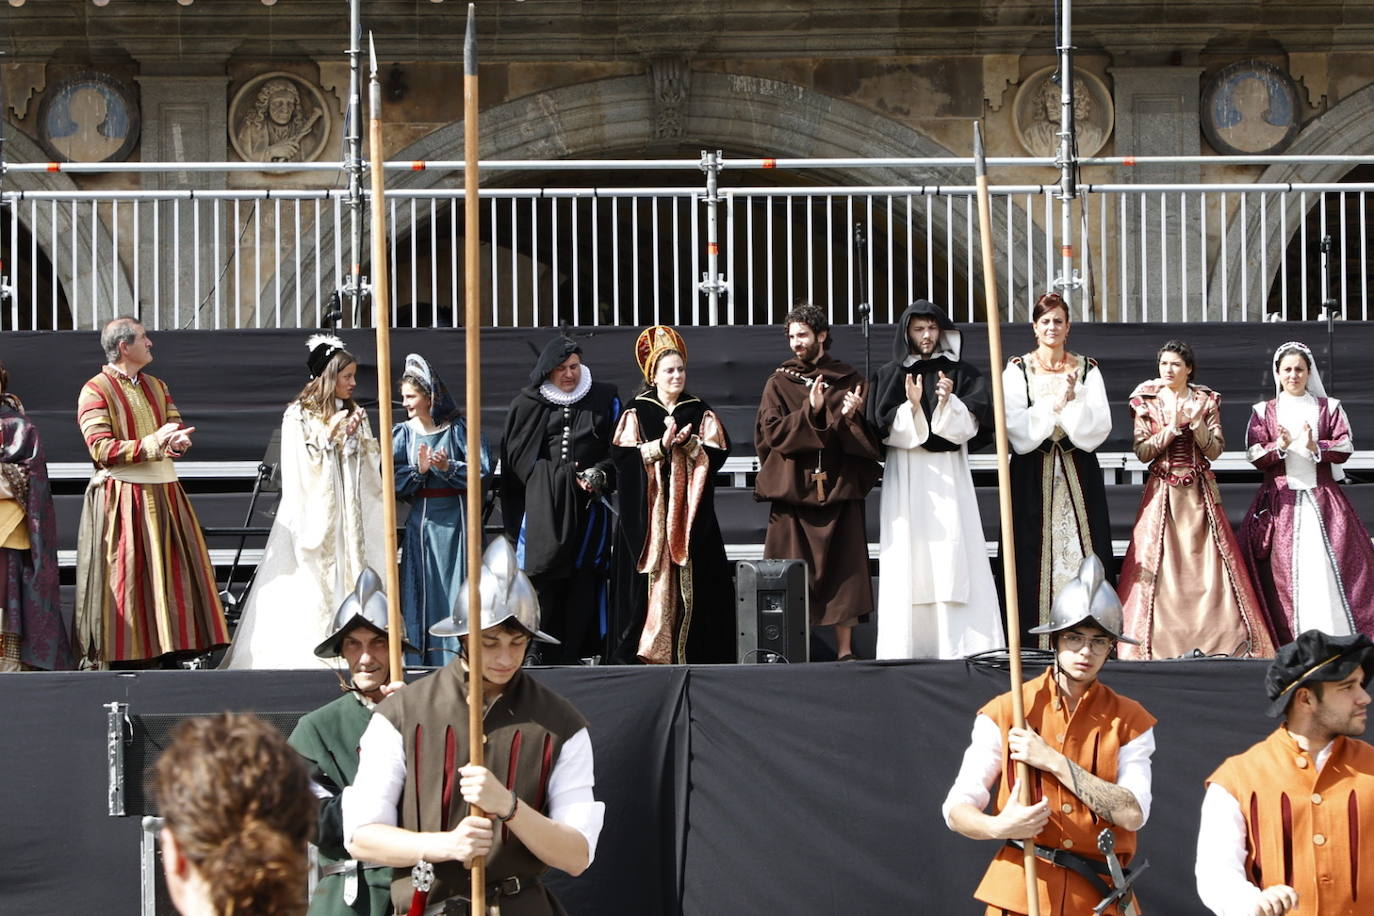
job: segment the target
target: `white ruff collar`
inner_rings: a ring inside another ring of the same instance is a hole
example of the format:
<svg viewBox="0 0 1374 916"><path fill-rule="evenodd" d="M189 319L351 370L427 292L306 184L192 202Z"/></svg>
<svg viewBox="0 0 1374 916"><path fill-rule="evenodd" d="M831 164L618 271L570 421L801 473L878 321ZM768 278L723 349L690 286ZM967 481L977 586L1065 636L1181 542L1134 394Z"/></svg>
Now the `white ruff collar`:
<svg viewBox="0 0 1374 916"><path fill-rule="evenodd" d="M547 380L542 383L539 389L539 394L547 401L558 406L567 406L576 402L586 395L592 384L591 370L586 364L582 364L579 381L571 392L566 392Z"/></svg>

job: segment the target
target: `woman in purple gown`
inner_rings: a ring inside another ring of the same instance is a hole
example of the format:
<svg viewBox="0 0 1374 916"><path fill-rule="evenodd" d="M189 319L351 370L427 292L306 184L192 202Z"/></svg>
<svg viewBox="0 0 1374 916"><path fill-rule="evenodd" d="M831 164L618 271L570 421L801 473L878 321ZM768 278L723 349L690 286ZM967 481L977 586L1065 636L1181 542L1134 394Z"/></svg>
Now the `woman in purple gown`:
<svg viewBox="0 0 1374 916"><path fill-rule="evenodd" d="M0 671L28 669L48 670L71 669L75 666L70 608L64 610L61 604L55 530L56 522L50 493L43 447L37 429L28 419L18 398L9 392L8 373L0 363Z"/></svg>
<svg viewBox="0 0 1374 916"><path fill-rule="evenodd" d="M1277 348L1272 364L1277 397L1254 405L1247 430L1247 458L1266 475L1239 532L1252 578L1262 589L1262 598L1279 643L1285 643L1309 628L1335 635L1374 634L1374 550L1366 528L1337 482L1344 476L1341 467L1353 451L1350 427L1339 400L1328 398L1310 349L1300 342L1288 342Z"/></svg>

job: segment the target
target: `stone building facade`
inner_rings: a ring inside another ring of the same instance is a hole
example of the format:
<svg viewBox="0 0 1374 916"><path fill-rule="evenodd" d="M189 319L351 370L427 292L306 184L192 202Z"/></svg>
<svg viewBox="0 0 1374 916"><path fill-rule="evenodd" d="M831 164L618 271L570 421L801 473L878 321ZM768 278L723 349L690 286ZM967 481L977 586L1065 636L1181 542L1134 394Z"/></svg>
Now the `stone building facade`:
<svg viewBox="0 0 1374 916"><path fill-rule="evenodd" d="M1041 154L1053 133L1054 3L1025 0L840 2L678 0L671 3L613 3L596 0L480 0L478 12L483 159L689 158L720 149L726 158L937 158L969 155L972 120L983 121L990 157ZM8 161L338 161L342 157L349 86L347 0L10 0L3 14L10 52L3 65ZM1364 2L1121 2L1078 0L1073 11L1081 116L1079 154L1107 156L1207 156L1218 151L1374 155L1374 6ZM228 269L201 238L200 277L134 243L152 222L150 213L96 211L94 219L35 219L21 206L19 245L3 220L5 249L38 251L39 261L19 268L33 283L50 278L36 296L86 301L56 323L87 327L120 303L151 309L148 278L196 303L230 270L239 278L227 323L249 323L247 290L290 296L298 278L281 279L281 257L257 245ZM452 0L363 0L364 27L375 35L383 87L386 158L397 160L457 160L462 156L461 51L466 5ZM1301 221L1237 224L1223 236L1224 204L1216 199L1165 221L1157 243L1179 249L1210 216L1208 251L1195 244L1187 297L1209 294L1209 312L1229 307L1242 272L1255 318L1274 300L1279 266ZM166 172L10 172L5 190L107 191L341 187L341 172ZM1359 164L1086 166L1082 182L1172 184L1358 180L1367 177ZM852 169L723 173L722 185L968 185L967 169L946 167ZM701 175L650 176L608 170L579 173L502 172L483 176L493 186L700 184ZM998 238L1039 251L1045 214L1034 206L1024 220L1000 218ZM452 171L430 169L391 176L393 188L450 188L462 182ZM1049 165L998 168L995 183L1051 184L1059 173ZM1102 291L1101 317L1130 318L1133 287ZM1226 254L1232 288L1223 295L1209 269ZM327 225L320 242L328 262L345 242ZM964 229L938 213L931 226L945 240ZM1268 111L1253 91L1264 79L1273 87ZM1119 226L1088 239L1111 250ZM118 252L106 271L85 252ZM1240 81L1218 87L1217 75L1234 71ZM1012 277L1013 286L1045 282L1029 275Z"/></svg>

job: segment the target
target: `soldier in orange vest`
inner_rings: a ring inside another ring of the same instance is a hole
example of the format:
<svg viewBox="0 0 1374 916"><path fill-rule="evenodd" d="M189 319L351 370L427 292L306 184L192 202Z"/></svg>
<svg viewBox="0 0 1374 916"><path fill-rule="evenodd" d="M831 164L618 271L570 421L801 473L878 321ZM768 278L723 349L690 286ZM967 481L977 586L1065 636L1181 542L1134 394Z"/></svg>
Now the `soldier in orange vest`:
<svg viewBox="0 0 1374 916"><path fill-rule="evenodd" d="M1040 862L1036 871L1040 914L1087 914L1116 887L1106 858L1098 849L1099 833L1110 824L1120 862L1128 864L1135 850L1135 832L1144 825L1150 811L1154 718L1138 703L1099 683L1098 676L1111 650L1122 637L1122 608L1096 557L1090 554L1054 602L1050 622L1029 632L1050 634L1055 663L1045 673L1023 685L1026 729L1012 727L1011 693L994 698L979 711L959 773L942 807L949 828L972 839L994 839L1004 843L973 896L987 904L987 916L1028 913L1023 844L1033 842ZM1014 778L1014 761L1025 761L1033 770L1033 804L1021 804ZM1104 910L1111 916L1127 913L1125 900ZM999 786L994 813L986 813L994 785Z"/></svg>
<svg viewBox="0 0 1374 916"><path fill-rule="evenodd" d="M1366 687L1374 673L1374 643L1364 634L1336 637L1311 629L1279 650L1265 677L1270 716L1284 716L1285 722L1264 740L1224 762L1209 778L1202 808L1195 871L1200 899L1218 916L1280 916L1289 912L1312 916L1369 913L1374 905L1374 746L1357 738L1365 732L1370 695Z"/></svg>

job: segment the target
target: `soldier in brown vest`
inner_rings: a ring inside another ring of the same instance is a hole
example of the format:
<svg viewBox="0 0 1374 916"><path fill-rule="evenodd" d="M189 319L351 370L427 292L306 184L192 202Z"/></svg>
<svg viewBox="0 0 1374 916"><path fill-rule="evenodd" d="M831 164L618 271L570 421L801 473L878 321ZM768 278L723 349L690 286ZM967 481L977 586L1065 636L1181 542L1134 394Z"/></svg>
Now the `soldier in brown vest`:
<svg viewBox="0 0 1374 916"><path fill-rule="evenodd" d="M524 671L523 664L532 641L551 641L539 628L539 605L534 591L505 539L497 539L486 551L481 579L481 627L486 767L464 766L469 757L467 722L467 667L465 654L382 702L363 736L358 776L344 794L344 832L350 854L363 861L414 869L415 878L432 869L433 883L419 910L426 914L468 914L469 865L479 856L486 856L487 900L505 916L546 916L564 911L539 878L549 866L577 876L592 863L605 807L593 797L593 754L585 720L567 701L542 686ZM434 625L432 635L470 639L466 589L449 619ZM392 902L400 913L411 912L418 888L409 870L392 883ZM489 818L467 815L470 804L492 814Z"/></svg>
<svg viewBox="0 0 1374 916"><path fill-rule="evenodd" d="M1223 763L1209 778L1202 808L1195 870L1199 897L1217 916L1278 916L1291 912L1312 916L1369 913L1374 894L1374 747L1362 740L1371 699L1367 686L1374 673L1374 643L1364 634L1336 637L1311 629L1280 649L1265 678L1271 716L1284 715L1285 722L1265 739Z"/></svg>
<svg viewBox="0 0 1374 916"><path fill-rule="evenodd" d="M1135 834L1144 824L1150 811L1154 718L1138 703L1099 683L1098 676L1121 632L1122 608L1096 557L1090 554L1053 603L1050 622L1029 632L1050 634L1056 664L1023 686L1026 729L1012 727L1011 693L996 697L979 711L959 774L943 805L947 826L972 839L995 839L1004 843L976 891L975 898L987 904L987 916L1028 913L1023 844L1033 841L1038 858L1039 913L1049 916L1090 913L1113 886L1106 860L1096 845L1104 825L1112 825L1117 856L1127 864L1135 850ZM1033 768L1038 797L1029 806L1019 802L1020 785L1013 785L1014 761L1024 761ZM985 813L993 786L1000 781L995 813ZM1120 902L1104 912L1116 916L1124 912Z"/></svg>

